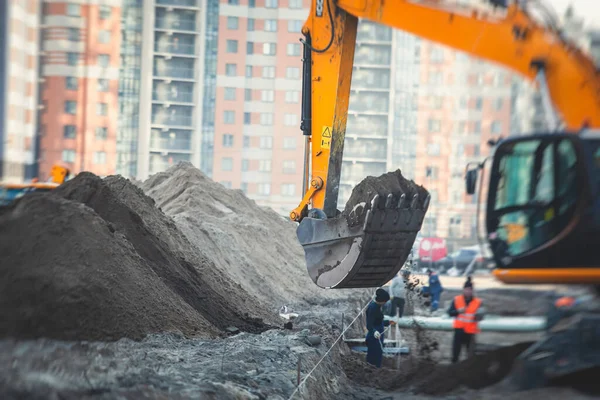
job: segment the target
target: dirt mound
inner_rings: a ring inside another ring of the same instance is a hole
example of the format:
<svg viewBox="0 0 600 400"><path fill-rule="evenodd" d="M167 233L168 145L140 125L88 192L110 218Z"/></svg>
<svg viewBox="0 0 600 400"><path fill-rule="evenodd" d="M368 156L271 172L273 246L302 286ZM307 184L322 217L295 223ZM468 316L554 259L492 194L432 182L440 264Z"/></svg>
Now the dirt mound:
<svg viewBox="0 0 600 400"><path fill-rule="evenodd" d="M248 292L276 310L282 305L303 301L309 301L316 297L324 299L349 296L349 291L325 291L315 286L306 273L303 250L296 239L295 224L269 209L258 206L254 201L247 198L241 191L228 189L210 179L190 163L179 163L166 171L152 176L141 187L166 214L172 217L176 224L192 243L212 261L224 277L239 284Z"/></svg>
<svg viewBox="0 0 600 400"><path fill-rule="evenodd" d="M193 248L172 222L153 206L153 201L123 178L111 177L103 180L90 173L81 173L74 179L54 190L52 194L27 196L0 212L0 250L3 279L0 284L0 314L6 322L0 329L1 335L28 338L40 336L65 339L112 340L125 336L138 339L151 332L179 330L188 335L212 335L230 326L253 332L265 330L264 323L247 315L254 300L239 287L232 288L229 282L219 285L211 262L183 250Z"/></svg>
<svg viewBox="0 0 600 400"><path fill-rule="evenodd" d="M356 205L363 202L369 204L377 193L380 197L379 204L382 208L387 197L391 193L393 197L392 205L397 205L401 195L406 193L406 198L407 206L412 200L414 194L418 194L418 205L422 207L428 194L428 190L412 181L403 177L399 169L395 171L387 173L378 177L369 176L354 187L350 197L345 207L343 214L348 216Z"/></svg>

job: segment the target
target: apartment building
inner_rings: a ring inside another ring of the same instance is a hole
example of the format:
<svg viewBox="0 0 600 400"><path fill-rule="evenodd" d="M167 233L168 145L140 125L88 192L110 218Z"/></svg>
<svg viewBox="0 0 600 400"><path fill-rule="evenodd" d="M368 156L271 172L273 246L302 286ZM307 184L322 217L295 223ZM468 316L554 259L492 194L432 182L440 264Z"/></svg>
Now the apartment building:
<svg viewBox="0 0 600 400"><path fill-rule="evenodd" d="M205 81L206 53L204 24L210 18L216 18L206 13L207 0L144 0L142 10L143 18L139 99L139 126L137 144L136 176L140 179L145 179L150 175L164 170L180 161L189 161L200 168L203 124L203 101Z"/></svg>
<svg viewBox="0 0 600 400"><path fill-rule="evenodd" d="M115 173L115 164L118 109L118 93L121 0L100 0L93 2L73 0L68 2L43 1L41 69L40 74L40 120L39 133L40 147L39 158L40 176L48 175L53 164L61 164L70 168L73 172L90 171L102 176Z"/></svg>
<svg viewBox="0 0 600 400"><path fill-rule="evenodd" d="M37 107L38 91L37 87L38 71L38 54L40 11L39 0L6 0L0 2L0 179L12 182L22 182L37 176L36 155Z"/></svg>
<svg viewBox="0 0 600 400"><path fill-rule="evenodd" d="M214 157L212 178L227 187L241 189L260 204L272 206L279 213L286 214L297 205L301 197L304 142L300 128L302 49L300 31L308 12L309 2L305 0L227 0L219 4L218 46L214 135Z"/></svg>

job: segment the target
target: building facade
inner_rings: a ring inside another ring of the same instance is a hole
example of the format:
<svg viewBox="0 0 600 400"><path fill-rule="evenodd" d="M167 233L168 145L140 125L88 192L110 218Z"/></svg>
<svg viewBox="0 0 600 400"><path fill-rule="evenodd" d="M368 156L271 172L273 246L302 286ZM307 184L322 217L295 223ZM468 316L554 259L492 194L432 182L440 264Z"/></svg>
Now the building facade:
<svg viewBox="0 0 600 400"><path fill-rule="evenodd" d="M150 175L164 170L180 161L189 161L199 168L202 146L204 81L205 75L205 40L206 0L144 0L142 9L143 17L139 99L139 125L137 143L136 177L143 180Z"/></svg>
<svg viewBox="0 0 600 400"><path fill-rule="evenodd" d="M39 128L40 142L39 163L41 176L47 176L53 164L63 164L73 172L90 171L102 176L116 173L116 143L118 112L118 94L120 54L120 0L100 0L93 2L79 0L67 2L43 1L42 43L40 81L40 123Z"/></svg>
<svg viewBox="0 0 600 400"><path fill-rule="evenodd" d="M40 5L38 0L5 0L0 3L0 164L0 178L6 181L21 182L37 177L36 146L38 91L38 60L40 13Z"/></svg>

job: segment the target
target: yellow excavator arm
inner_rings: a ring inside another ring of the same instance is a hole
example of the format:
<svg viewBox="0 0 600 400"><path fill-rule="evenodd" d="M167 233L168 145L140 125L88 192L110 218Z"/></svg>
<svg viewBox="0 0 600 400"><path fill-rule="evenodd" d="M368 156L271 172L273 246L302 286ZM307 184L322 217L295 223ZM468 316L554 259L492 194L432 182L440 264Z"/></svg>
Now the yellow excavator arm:
<svg viewBox="0 0 600 400"><path fill-rule="evenodd" d="M531 80L538 80L545 91L557 118L566 129L577 130L583 127L600 127L600 82L593 61L561 36L560 32L538 22L523 8L516 4L495 8L484 11L455 6L450 8L445 1L377 0L313 0L309 16L302 29L304 37L302 123L301 127L306 139L304 196L299 205L290 213L291 219L300 223L297 236L304 247L309 271L315 283L323 287L363 287L376 286L397 272L406 260L406 251L396 255L396 262L371 263L364 247L374 239L363 232L370 229L366 224L361 232L353 234L346 233L343 221L320 224L312 220L332 220L338 217L337 205L356 39L358 18L372 21L401 30L503 66ZM388 243L387 251L395 245L389 234L398 236L403 229L391 226L388 232L377 231L380 240ZM355 238L361 236L362 243L347 244L345 249L331 250L344 239L344 235ZM337 268L341 270L326 284L319 283L317 275ZM371 275L378 270L382 271L378 279L365 279L349 284L352 274ZM412 246L414 235L404 235L404 245ZM311 225L301 226L306 219L311 220ZM357 253L350 261L345 254ZM490 3L503 3L498 0L490 0ZM400 213L393 218L403 219ZM308 216L309 204L313 212ZM324 236L321 230L330 230ZM384 265L394 265L384 270ZM426 211L428 201L422 211Z"/></svg>

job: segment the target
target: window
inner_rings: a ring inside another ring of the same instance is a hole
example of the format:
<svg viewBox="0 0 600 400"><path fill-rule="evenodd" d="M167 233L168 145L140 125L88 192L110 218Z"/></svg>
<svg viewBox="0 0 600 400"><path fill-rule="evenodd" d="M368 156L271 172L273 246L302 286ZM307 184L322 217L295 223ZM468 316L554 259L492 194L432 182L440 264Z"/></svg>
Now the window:
<svg viewBox="0 0 600 400"><path fill-rule="evenodd" d="M75 101L66 101L65 104L65 113L69 114L74 115L76 114L77 104Z"/></svg>
<svg viewBox="0 0 600 400"><path fill-rule="evenodd" d="M66 125L64 126L63 137L66 139L72 139L76 137L76 127L73 125Z"/></svg>
<svg viewBox="0 0 600 400"><path fill-rule="evenodd" d="M434 109L438 110L442 108L443 104L443 98L438 96L435 96L431 97L431 103L432 109Z"/></svg>
<svg viewBox="0 0 600 400"><path fill-rule="evenodd" d="M221 170L224 171L232 171L233 169L233 159L230 157L225 157L221 159Z"/></svg>
<svg viewBox="0 0 600 400"><path fill-rule="evenodd" d="M268 32L276 32L277 30L277 20L273 19L266 19L264 25L264 30Z"/></svg>
<svg viewBox="0 0 600 400"><path fill-rule="evenodd" d="M268 183L262 183L258 185L258 194L261 195L269 195L270 193L270 184Z"/></svg>
<svg viewBox="0 0 600 400"><path fill-rule="evenodd" d="M237 74L237 64L229 63L227 64L226 65L226 76L236 76Z"/></svg>
<svg viewBox="0 0 600 400"><path fill-rule="evenodd" d="M100 165L106 164L106 152L100 151L96 152L94 152L93 157L93 164Z"/></svg>
<svg viewBox="0 0 600 400"><path fill-rule="evenodd" d="M73 150L63 150L62 155L62 161L66 162L71 163L75 162L75 151Z"/></svg>
<svg viewBox="0 0 600 400"><path fill-rule="evenodd" d="M296 165L294 160L287 160L283 162L283 173L290 174L294 174L296 171Z"/></svg>
<svg viewBox="0 0 600 400"><path fill-rule="evenodd" d="M80 30L77 28L68 28L68 40L76 42L79 41L80 37Z"/></svg>
<svg viewBox="0 0 600 400"><path fill-rule="evenodd" d="M299 20L288 20L288 32L295 33L300 33L303 25L303 21Z"/></svg>
<svg viewBox="0 0 600 400"><path fill-rule="evenodd" d="M483 99L481 97L477 97L475 103L475 109L477 110L481 110L483 105Z"/></svg>
<svg viewBox="0 0 600 400"><path fill-rule="evenodd" d="M243 123L246 125L250 125L251 123L251 113L249 112L244 112L244 119Z"/></svg>
<svg viewBox="0 0 600 400"><path fill-rule="evenodd" d="M247 78L251 78L253 75L253 66L251 65L247 65L245 69L245 75Z"/></svg>
<svg viewBox="0 0 600 400"><path fill-rule="evenodd" d="M480 121L476 121L474 124L473 129L473 133L479 134L480 132L481 134L481 123Z"/></svg>
<svg viewBox="0 0 600 400"><path fill-rule="evenodd" d="M262 90L261 94L261 98L262 102L274 102L274 91L272 90Z"/></svg>
<svg viewBox="0 0 600 400"><path fill-rule="evenodd" d="M222 143L223 147L233 147L233 143L234 139L233 135L229 134L224 134L222 138Z"/></svg>
<svg viewBox="0 0 600 400"><path fill-rule="evenodd" d="M224 110L224 123L227 124L234 124L235 122L235 111L230 110L226 110L225 112Z"/></svg>
<svg viewBox="0 0 600 400"><path fill-rule="evenodd" d="M236 98L236 88L226 87L225 90L224 96L225 100L235 100Z"/></svg>
<svg viewBox="0 0 600 400"><path fill-rule="evenodd" d="M221 181L220 184L226 188L229 189L233 188L232 187L232 182L230 181Z"/></svg>
<svg viewBox="0 0 600 400"><path fill-rule="evenodd" d="M442 48L435 46L433 46L430 50L430 61L434 63L439 63L443 62L444 58L444 53Z"/></svg>
<svg viewBox="0 0 600 400"><path fill-rule="evenodd" d="M110 60L110 55L106 54L99 54L97 60L99 66L105 68L109 66Z"/></svg>
<svg viewBox="0 0 600 400"><path fill-rule="evenodd" d="M254 42L247 42L246 45L246 53L247 55L251 55L254 54Z"/></svg>
<svg viewBox="0 0 600 400"><path fill-rule="evenodd" d="M295 184L282 184L281 187L281 195L284 196L294 196L295 194Z"/></svg>
<svg viewBox="0 0 600 400"><path fill-rule="evenodd" d="M300 69L297 67L287 67L286 70L286 78L291 79L299 79L300 77Z"/></svg>
<svg viewBox="0 0 600 400"><path fill-rule="evenodd" d="M228 0L228 4L233 5L239 5L239 0Z"/></svg>
<svg viewBox="0 0 600 400"><path fill-rule="evenodd" d="M261 136L260 139L260 148L265 149L271 149L273 144L273 140L272 136Z"/></svg>
<svg viewBox="0 0 600 400"><path fill-rule="evenodd" d="M248 7L251 8L255 8L255 0L248 0Z"/></svg>
<svg viewBox="0 0 600 400"><path fill-rule="evenodd" d="M426 166L426 177L434 180L438 179L439 174L439 170L438 167L428 166ZM433 195L432 198L433 200Z"/></svg>
<svg viewBox="0 0 600 400"><path fill-rule="evenodd" d="M100 19L105 20L110 18L112 11L111 7L107 5L101 5L100 8Z"/></svg>
<svg viewBox="0 0 600 400"><path fill-rule="evenodd" d="M244 96L245 101L252 101L252 89L245 89Z"/></svg>
<svg viewBox="0 0 600 400"><path fill-rule="evenodd" d="M247 31L254 31L255 29L255 20L250 18L247 21Z"/></svg>
<svg viewBox="0 0 600 400"><path fill-rule="evenodd" d="M271 160L259 160L259 171L264 172L270 172L272 163Z"/></svg>
<svg viewBox="0 0 600 400"><path fill-rule="evenodd" d="M285 114L284 117L284 125L289 126L294 126L298 124L298 118L296 114Z"/></svg>
<svg viewBox="0 0 600 400"><path fill-rule="evenodd" d="M498 134L502 132L502 128L501 123L500 121L493 121L491 125L491 133L496 134Z"/></svg>
<svg viewBox="0 0 600 400"><path fill-rule="evenodd" d="M102 116L106 116L107 114L108 107L107 103L105 103L99 102L101 103L97 103L97 115Z"/></svg>
<svg viewBox="0 0 600 400"><path fill-rule="evenodd" d="M245 148L249 148L251 143L251 138L248 136L243 136L243 147Z"/></svg>
<svg viewBox="0 0 600 400"><path fill-rule="evenodd" d="M246 182L242 182L240 186L240 190L245 194L247 194L248 190L248 183Z"/></svg>
<svg viewBox="0 0 600 400"><path fill-rule="evenodd" d="M295 149L296 147L296 138L294 137L284 137L283 142L283 148L286 149Z"/></svg>
<svg viewBox="0 0 600 400"><path fill-rule="evenodd" d="M249 160L247 159L242 159L241 162L241 170L244 172L249 170Z"/></svg>
<svg viewBox="0 0 600 400"><path fill-rule="evenodd" d="M67 3L67 15L70 16L74 16L79 17L81 14L80 5L78 4Z"/></svg>
<svg viewBox="0 0 600 400"><path fill-rule="evenodd" d="M287 44L287 55L290 56L300 56L301 52L301 48L299 43L291 43Z"/></svg>
<svg viewBox="0 0 600 400"><path fill-rule="evenodd" d="M428 128L429 132L435 133L440 131L441 125L441 124L440 120L430 119L428 121Z"/></svg>
<svg viewBox="0 0 600 400"><path fill-rule="evenodd" d="M106 140L107 138L107 128L105 127L96 127L95 132L95 136L96 140Z"/></svg>
<svg viewBox="0 0 600 400"><path fill-rule="evenodd" d="M106 79L98 79L97 86L97 91L100 92L107 92L109 89L109 81Z"/></svg>
<svg viewBox="0 0 600 400"><path fill-rule="evenodd" d="M275 78L275 67L273 66L266 66L262 68L262 77L265 78L271 78L269 79Z"/></svg>
<svg viewBox="0 0 600 400"><path fill-rule="evenodd" d="M263 54L266 55L275 55L276 53L276 44L274 43L264 43L263 46Z"/></svg>
<svg viewBox="0 0 600 400"><path fill-rule="evenodd" d="M230 16L228 17L227 18L227 29L232 30L236 30L238 29L239 21L238 17Z"/></svg>
<svg viewBox="0 0 600 400"><path fill-rule="evenodd" d="M302 7L302 0L289 0L289 8L292 9L301 9Z"/></svg>
<svg viewBox="0 0 600 400"><path fill-rule="evenodd" d="M238 51L238 41L236 40L227 40L226 43L226 52L229 53L237 53Z"/></svg>
<svg viewBox="0 0 600 400"><path fill-rule="evenodd" d="M503 99L501 98L497 98L495 101L494 107L496 111L498 111L502 110L503 106Z"/></svg>
<svg viewBox="0 0 600 400"><path fill-rule="evenodd" d="M98 35L98 39L99 43L101 43L106 44L110 42L110 31L106 30L100 30Z"/></svg>
<svg viewBox="0 0 600 400"><path fill-rule="evenodd" d="M500 87L503 85L504 81L504 74L500 72L499 72L495 74L494 79L495 86Z"/></svg>
<svg viewBox="0 0 600 400"><path fill-rule="evenodd" d="M66 77L65 80L65 85L67 90L77 90L78 88L78 78L76 77Z"/></svg>
<svg viewBox="0 0 600 400"><path fill-rule="evenodd" d="M265 7L268 8L277 8L278 6L278 0L266 0L265 3Z"/></svg>
<svg viewBox="0 0 600 400"><path fill-rule="evenodd" d="M297 103L299 102L300 92L298 91L286 91L285 98L285 102L288 103Z"/></svg>
<svg viewBox="0 0 600 400"><path fill-rule="evenodd" d="M438 143L431 143L427 145L427 154L432 156L436 156L440 154L440 144Z"/></svg>
<svg viewBox="0 0 600 400"><path fill-rule="evenodd" d="M79 53L69 52L67 54L67 61L69 66L74 66L78 64L79 60Z"/></svg>
<svg viewBox="0 0 600 400"><path fill-rule="evenodd" d="M468 107L468 98L465 96L461 96L459 102L460 100L460 109L467 109Z"/></svg>
<svg viewBox="0 0 600 400"><path fill-rule="evenodd" d="M438 71L434 72L430 72L429 75L429 84L443 84L443 76L442 72Z"/></svg>
<svg viewBox="0 0 600 400"><path fill-rule="evenodd" d="M273 123L273 114L271 113L261 113L260 116L260 124L263 125L272 125Z"/></svg>

